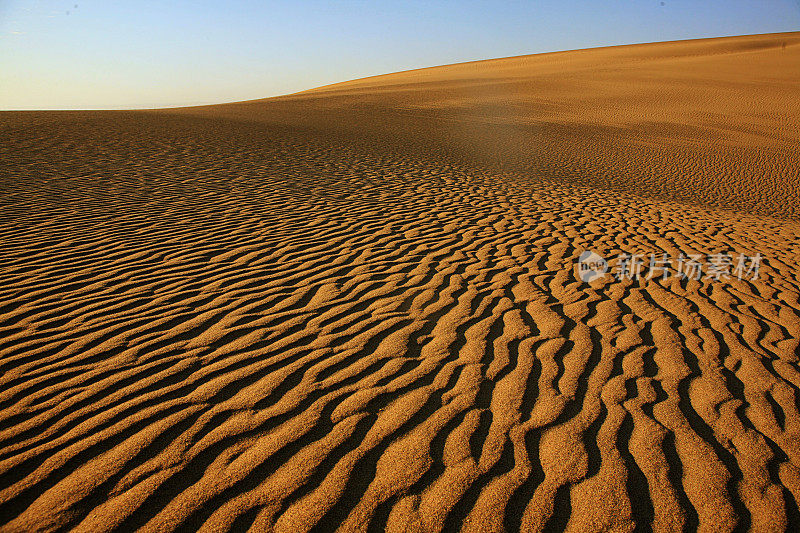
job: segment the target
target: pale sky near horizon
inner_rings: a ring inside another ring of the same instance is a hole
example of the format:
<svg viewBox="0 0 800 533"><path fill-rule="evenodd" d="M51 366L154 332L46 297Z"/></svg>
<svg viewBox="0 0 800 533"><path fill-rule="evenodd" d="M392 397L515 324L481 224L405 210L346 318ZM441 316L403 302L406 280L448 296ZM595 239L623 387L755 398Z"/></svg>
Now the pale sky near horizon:
<svg viewBox="0 0 800 533"><path fill-rule="evenodd" d="M286 94L341 81L421 67L508 56L622 44L800 30L800 0L558 0L550 2L452 1L287 1L259 2L251 0L150 2L73 0L0 0L0 109L106 109L160 107L236 101Z"/></svg>

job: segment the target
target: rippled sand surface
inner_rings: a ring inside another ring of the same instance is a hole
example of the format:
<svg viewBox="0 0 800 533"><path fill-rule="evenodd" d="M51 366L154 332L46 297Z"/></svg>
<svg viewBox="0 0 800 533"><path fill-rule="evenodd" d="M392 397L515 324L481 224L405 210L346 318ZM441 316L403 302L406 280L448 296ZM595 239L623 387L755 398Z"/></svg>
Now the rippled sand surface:
<svg viewBox="0 0 800 533"><path fill-rule="evenodd" d="M0 530L415 531L658 530L781 531L800 527L800 97L800 34L794 33L585 50L454 65L358 80L285 97L226 105L153 112L0 112ZM650 254L760 256L758 276L710 278L648 277ZM576 262L586 249L611 258L639 253L645 260L642 278L580 280Z"/></svg>

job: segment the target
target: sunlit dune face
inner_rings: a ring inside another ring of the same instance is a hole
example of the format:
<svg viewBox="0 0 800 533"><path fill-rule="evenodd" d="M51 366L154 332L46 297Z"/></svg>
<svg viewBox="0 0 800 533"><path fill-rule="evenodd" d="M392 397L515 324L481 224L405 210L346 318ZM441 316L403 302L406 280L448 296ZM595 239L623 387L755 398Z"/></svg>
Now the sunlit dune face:
<svg viewBox="0 0 800 533"><path fill-rule="evenodd" d="M494 60L411 71L347 82L290 96L254 102L174 111L204 116L233 117L272 124L295 124L354 136L360 142L391 143L399 149L487 163L538 177L556 176L583 183L632 191L662 198L795 218L800 180L796 146L800 143L800 110L795 66L800 63L800 37L792 33L595 49Z"/></svg>

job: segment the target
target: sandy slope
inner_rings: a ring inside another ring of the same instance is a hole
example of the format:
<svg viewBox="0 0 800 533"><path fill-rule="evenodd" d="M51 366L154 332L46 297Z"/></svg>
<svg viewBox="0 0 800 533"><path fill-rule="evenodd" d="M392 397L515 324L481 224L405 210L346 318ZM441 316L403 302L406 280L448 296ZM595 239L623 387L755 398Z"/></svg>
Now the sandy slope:
<svg viewBox="0 0 800 533"><path fill-rule="evenodd" d="M481 62L382 76L260 102L156 112L0 113L0 530L56 530L316 530L466 531L539 530L781 530L800 527L800 225L797 221L800 35L786 34L579 51ZM760 279L578 280L575 263L586 248L606 254L761 253Z"/></svg>

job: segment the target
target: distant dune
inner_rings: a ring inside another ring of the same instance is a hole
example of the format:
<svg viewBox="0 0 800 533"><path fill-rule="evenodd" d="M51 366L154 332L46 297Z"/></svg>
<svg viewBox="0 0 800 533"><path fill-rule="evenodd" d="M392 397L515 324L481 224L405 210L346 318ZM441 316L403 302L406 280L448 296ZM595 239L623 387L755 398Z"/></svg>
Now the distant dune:
<svg viewBox="0 0 800 533"><path fill-rule="evenodd" d="M590 49L474 62L377 76L258 101L166 111L0 112L0 531L476 531L781 531L800 529L800 32ZM580 265L589 250L609 260L606 275L585 282ZM624 253L642 260L641 277L622 269ZM697 278L675 275L695 259L703 270Z"/></svg>
<svg viewBox="0 0 800 533"><path fill-rule="evenodd" d="M800 143L800 32L635 45L505 58L416 70L341 83L284 97L229 105L182 109L178 112L312 128L352 135L362 142L373 141L384 150L389 142L403 153L433 152L537 176L618 189L667 199L792 218L800 218L800 164L797 147Z"/></svg>

